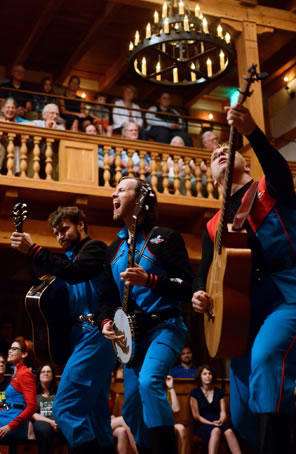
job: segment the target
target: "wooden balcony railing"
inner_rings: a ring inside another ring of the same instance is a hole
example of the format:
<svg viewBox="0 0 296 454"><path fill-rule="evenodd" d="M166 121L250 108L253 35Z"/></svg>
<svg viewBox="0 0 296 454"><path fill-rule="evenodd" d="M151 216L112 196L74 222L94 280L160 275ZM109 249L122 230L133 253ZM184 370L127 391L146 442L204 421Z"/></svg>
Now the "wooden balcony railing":
<svg viewBox="0 0 296 454"><path fill-rule="evenodd" d="M170 146L152 142L126 140L116 136L112 137L87 135L82 133L75 133L68 131L61 131L18 124L0 123L0 134L3 154L6 151L2 167L6 166L7 172L1 176L26 179L41 180L43 179L54 184L61 183L69 183L88 186L98 186L98 150L99 146L104 152L103 180L99 183L105 188L109 188L117 183L122 176L121 153L124 149L129 157L126 171L129 176L134 175L133 153L138 152L140 158L139 171L140 178L144 180L148 178L155 191L170 195L189 197L204 198L205 191L202 191L202 173L200 169L201 160L209 160L209 152L195 148ZM206 175L206 186L207 196L209 200L214 198L214 186L209 166ZM110 150L115 151L114 175L112 179L108 156ZM169 178L169 166L167 161L170 156L173 161L174 179ZM145 157L147 153L151 157L149 176L145 168ZM15 173L15 159L19 156L19 172ZM178 168L180 158L184 163L182 169ZM195 163L195 169L193 172L189 163ZM161 190L158 182L161 174Z"/></svg>

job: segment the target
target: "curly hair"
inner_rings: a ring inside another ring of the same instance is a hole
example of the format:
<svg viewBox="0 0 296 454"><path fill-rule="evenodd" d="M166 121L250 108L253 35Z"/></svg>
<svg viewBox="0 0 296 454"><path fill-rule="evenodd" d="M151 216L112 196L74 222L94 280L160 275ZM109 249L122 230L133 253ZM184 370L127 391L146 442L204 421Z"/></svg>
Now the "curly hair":
<svg viewBox="0 0 296 454"><path fill-rule="evenodd" d="M52 228L56 228L63 220L68 219L75 225L77 225L81 220L84 224L84 230L86 234L88 231L88 227L85 215L83 211L77 207L75 206L70 206L62 207L64 206L59 206L56 211L50 214L48 219L48 223Z"/></svg>

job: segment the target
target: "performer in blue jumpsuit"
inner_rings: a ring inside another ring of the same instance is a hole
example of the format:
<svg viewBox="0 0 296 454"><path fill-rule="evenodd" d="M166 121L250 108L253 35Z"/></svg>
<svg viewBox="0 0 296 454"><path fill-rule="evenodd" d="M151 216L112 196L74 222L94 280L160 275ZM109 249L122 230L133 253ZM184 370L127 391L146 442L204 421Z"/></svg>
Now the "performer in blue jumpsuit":
<svg viewBox="0 0 296 454"><path fill-rule="evenodd" d="M65 281L67 288L70 315L73 320L71 336L71 354L63 372L54 403L53 412L56 422L70 445L74 453L114 453L112 431L110 425L110 415L108 407L108 401L111 376L116 360L112 345L101 333L94 323L94 317L99 311L102 274L103 265L105 260L106 247L103 242L90 240L87 234L87 223L83 212L76 207L59 207L49 218L49 223L58 241L66 252L66 257L54 255L47 249L34 244L29 234L15 232L12 236L12 246L27 254L41 270L54 275Z"/></svg>
<svg viewBox="0 0 296 454"><path fill-rule="evenodd" d="M252 253L251 296L251 317L248 349L244 356L232 360L230 375L231 415L234 426L245 439L256 445L256 430L257 432L257 452L270 454L284 452L288 452L289 434L289 421L294 409L294 393L296 373L296 210L293 180L287 162L269 143L264 135L256 125L248 110L243 105L236 105L228 109L228 122L247 137L255 152L263 169L265 175L259 183L254 204L244 225L248 233L248 240ZM220 215L219 211L208 224L203 236L202 260L198 276L194 281L193 309L203 313L207 307L209 295L205 292L205 283L213 255L213 242ZM244 196L248 193L252 180L248 167L240 154L236 153L228 222L232 222ZM211 168L214 181L222 187L225 173L227 147L221 146L212 153Z"/></svg>
<svg viewBox="0 0 296 454"><path fill-rule="evenodd" d="M174 434L174 421L171 407L167 399L164 384L167 376L185 342L186 330L181 314L180 302L191 298L191 269L183 239L178 233L170 229L157 227L153 232L140 258L139 264L135 264L133 268L127 268L129 244L129 237L135 206L140 189L144 183L142 180L126 177L120 181L113 195L113 219L124 221L125 227L118 233L118 237L108 249L109 266L106 271L107 275L103 285L101 311L98 320L104 335L109 339L118 339L113 329L112 320L115 307L121 306L125 285L131 285L130 301L137 314L139 332L138 360L132 368L124 367L124 378L125 400L122 413L135 438L139 453L151 452L151 444L154 454L177 454L176 442ZM153 219L156 207L156 196L146 201L149 208L148 214L141 213L135 241L135 258L136 262L146 237L154 225Z"/></svg>

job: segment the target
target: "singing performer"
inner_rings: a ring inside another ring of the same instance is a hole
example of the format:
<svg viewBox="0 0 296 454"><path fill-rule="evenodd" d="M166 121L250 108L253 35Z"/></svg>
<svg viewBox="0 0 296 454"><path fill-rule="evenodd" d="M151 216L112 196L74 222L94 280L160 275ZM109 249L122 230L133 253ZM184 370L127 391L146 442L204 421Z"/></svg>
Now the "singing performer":
<svg viewBox="0 0 296 454"><path fill-rule="evenodd" d="M257 429L257 453L271 453L288 452L289 430L289 417L293 414L296 371L296 298L295 292L296 280L296 216L293 180L287 163L280 153L271 146L262 131L258 128L246 107L238 104L227 109L227 119L239 132L247 137L264 171L264 176L259 183L255 200L244 226L248 234L248 242L252 253L251 286L251 315L248 348L244 356L232 360L230 375L231 413L234 426L244 438L256 445L256 427ZM207 309L210 295L205 292L207 274L213 258L213 242L219 219L218 213L207 225L202 240L202 259L198 275L194 281L192 304L195 311L203 313ZM252 182L250 171L243 157L236 152L228 223L232 222L235 214L248 191ZM227 146L217 147L211 157L211 169L215 185L223 186L227 156Z"/></svg>
<svg viewBox="0 0 296 454"><path fill-rule="evenodd" d="M177 454L176 442L174 432L174 420L171 407L167 399L164 383L167 376L185 342L186 330L181 313L180 303L191 298L192 274L187 252L182 238L175 230L157 227L153 232L141 256L140 261L131 268L127 268L129 245L129 238L136 204L142 185L147 184L140 179L125 177L119 183L113 195L113 219L125 223L124 228L118 233L118 237L108 249L108 259L107 276L103 283L101 312L98 321L106 338L114 341L122 337L115 334L112 320L115 308L121 306L125 285L132 286L130 290L130 301L140 320L140 341L139 345L140 357L137 364L130 368L124 367L124 379L125 399L122 412L125 421L130 428L136 441L139 453L170 454ZM135 239L135 257L136 261L147 236L155 224L156 198L155 194L147 200L149 210L141 213Z"/></svg>
<svg viewBox="0 0 296 454"><path fill-rule="evenodd" d="M13 232L11 239L11 246L23 253L27 254L37 267L46 273L52 274L64 280L67 286L69 309L73 322L71 337L71 355L64 369L53 406L53 415L58 425L71 447L74 454L81 454L114 453L112 430L110 426L110 415L108 407L108 402L111 374L116 362L115 355L111 343L107 341L94 323L94 318L99 312L102 271L105 259L106 247L104 242L91 240L87 234L88 230L87 222L83 211L75 207L60 207L50 215L48 221L57 240L65 251L66 256L53 255L48 249L35 244L28 233Z"/></svg>

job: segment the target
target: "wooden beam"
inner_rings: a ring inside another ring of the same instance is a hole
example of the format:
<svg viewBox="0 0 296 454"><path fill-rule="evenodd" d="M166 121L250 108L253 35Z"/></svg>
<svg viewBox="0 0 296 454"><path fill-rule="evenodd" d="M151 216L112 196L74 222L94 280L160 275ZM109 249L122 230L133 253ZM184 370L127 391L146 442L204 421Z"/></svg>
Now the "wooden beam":
<svg viewBox="0 0 296 454"><path fill-rule="evenodd" d="M56 73L55 80L58 83L63 83L71 71L80 60L87 51L92 43L94 37L98 32L98 31L103 25L106 26L110 20L110 19L114 17L114 12L116 5L112 3L108 3L102 15L98 16L94 22L86 35L82 40L81 43L72 56L68 59L66 64L62 68L61 72Z"/></svg>
<svg viewBox="0 0 296 454"><path fill-rule="evenodd" d="M52 0L48 2L40 2L39 5L43 5L43 8L33 28L32 29L28 23L28 32L27 36L18 37L21 39L21 45L19 51L15 54L10 66L11 67L16 64L24 64L30 55L35 45L39 43L39 39L47 26L51 21L55 15L58 8L63 4L64 0Z"/></svg>
<svg viewBox="0 0 296 454"><path fill-rule="evenodd" d="M117 59L106 73L104 79L100 85L99 87L99 91L104 92L108 92L108 91L118 80L128 67L128 59L127 54L125 55L121 55L123 56L118 59Z"/></svg>
<svg viewBox="0 0 296 454"><path fill-rule="evenodd" d="M200 0L199 3L203 14L222 19L229 19L241 21L250 21L260 25L264 25L287 31L295 31L296 23L296 16L290 11L267 7L259 5L255 7L246 6L241 4L236 0ZM145 3L152 9L161 9L164 0L112 0L115 2L137 7L145 7ZM196 5L196 1L189 1L189 7L193 12Z"/></svg>

